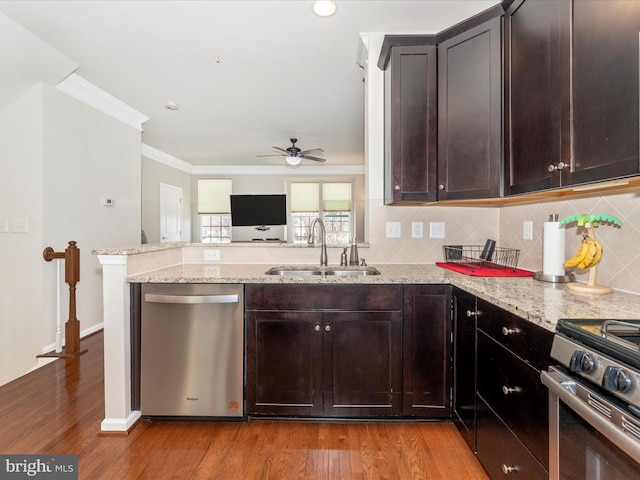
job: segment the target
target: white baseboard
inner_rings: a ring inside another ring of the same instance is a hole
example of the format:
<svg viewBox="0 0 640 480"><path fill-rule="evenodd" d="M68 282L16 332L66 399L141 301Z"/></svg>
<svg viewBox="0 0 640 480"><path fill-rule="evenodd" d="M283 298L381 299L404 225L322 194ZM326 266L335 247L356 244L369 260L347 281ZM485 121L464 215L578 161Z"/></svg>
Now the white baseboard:
<svg viewBox="0 0 640 480"><path fill-rule="evenodd" d="M100 323L83 330L81 330L80 335L81 339L96 332L104 328L104 323ZM51 343L51 344L44 346L41 353L44 354L51 352L55 350L56 346L55 342ZM62 340L62 345L65 346L65 341L64 336ZM44 364L49 363L48 359L44 359L46 360ZM37 365L34 369L38 367L42 365Z"/></svg>

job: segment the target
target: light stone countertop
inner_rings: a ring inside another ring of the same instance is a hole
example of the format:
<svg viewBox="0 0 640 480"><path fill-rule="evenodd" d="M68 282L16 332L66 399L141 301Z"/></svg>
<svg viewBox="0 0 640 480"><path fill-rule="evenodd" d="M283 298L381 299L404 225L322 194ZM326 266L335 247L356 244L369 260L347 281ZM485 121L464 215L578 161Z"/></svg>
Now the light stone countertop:
<svg viewBox="0 0 640 480"><path fill-rule="evenodd" d="M265 273L269 268L283 265L257 264L191 264L187 263L127 277L127 281L133 283L244 283L327 284L451 284L549 330L554 331L558 318L605 318L628 319L640 318L640 296L621 292L603 295L589 294L576 294L567 290L564 285L538 281L528 277L477 277L460 274L434 265L402 264L391 264L371 265L381 271L380 275L353 276L289 275L269 275ZM109 249L109 254L114 254L113 249Z"/></svg>

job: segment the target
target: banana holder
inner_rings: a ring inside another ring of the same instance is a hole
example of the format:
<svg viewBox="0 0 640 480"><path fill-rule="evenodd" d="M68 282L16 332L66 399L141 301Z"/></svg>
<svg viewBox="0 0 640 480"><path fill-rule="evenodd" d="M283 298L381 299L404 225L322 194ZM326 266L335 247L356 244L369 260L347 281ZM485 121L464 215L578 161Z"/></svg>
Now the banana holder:
<svg viewBox="0 0 640 480"><path fill-rule="evenodd" d="M577 222L577 226L581 226L586 229L586 233L583 238L583 242L580 249L576 255L565 262L565 266L570 267L576 267L582 270L589 270L589 276L586 284L582 283L572 282L567 284L567 289L577 293L607 294L614 292L611 287L597 284L597 272L598 264L602 255L601 245L597 241L595 235L595 228L602 222L611 223L619 227L621 226L621 222L615 217L608 215L573 215L562 220L561 224ZM583 249L596 248L595 258L590 261L575 262L581 257Z"/></svg>

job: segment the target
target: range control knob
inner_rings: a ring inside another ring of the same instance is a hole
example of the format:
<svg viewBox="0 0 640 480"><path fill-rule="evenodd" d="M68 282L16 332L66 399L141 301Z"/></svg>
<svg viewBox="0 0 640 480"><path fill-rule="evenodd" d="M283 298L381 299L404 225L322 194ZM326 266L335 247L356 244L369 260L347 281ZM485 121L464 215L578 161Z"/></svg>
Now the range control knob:
<svg viewBox="0 0 640 480"><path fill-rule="evenodd" d="M602 386L606 391L625 393L631 390L632 384L631 377L622 368L610 366L605 369L602 381Z"/></svg>
<svg viewBox="0 0 640 480"><path fill-rule="evenodd" d="M570 361L569 368L571 372L578 373L584 373L588 374L593 372L596 368L596 364L592 357L588 352L580 351L575 351L572 356Z"/></svg>

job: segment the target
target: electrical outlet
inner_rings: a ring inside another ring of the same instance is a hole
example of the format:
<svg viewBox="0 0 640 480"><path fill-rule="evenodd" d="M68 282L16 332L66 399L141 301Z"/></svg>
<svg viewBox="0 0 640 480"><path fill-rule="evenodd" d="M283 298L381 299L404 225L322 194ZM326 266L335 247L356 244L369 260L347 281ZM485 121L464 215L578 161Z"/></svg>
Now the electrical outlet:
<svg viewBox="0 0 640 480"><path fill-rule="evenodd" d="M445 222L430 222L430 238L435 238L444 239L445 237Z"/></svg>
<svg viewBox="0 0 640 480"><path fill-rule="evenodd" d="M423 222L412 222L412 238L423 238Z"/></svg>
<svg viewBox="0 0 640 480"><path fill-rule="evenodd" d="M399 222L386 222L386 237L389 238L401 238L401 223Z"/></svg>
<svg viewBox="0 0 640 480"><path fill-rule="evenodd" d="M533 240L533 222L531 221L524 221L523 224L523 239L526 240Z"/></svg>
<svg viewBox="0 0 640 480"><path fill-rule="evenodd" d="M216 249L208 249L204 250L204 260L207 261L219 261L220 259L220 250Z"/></svg>

